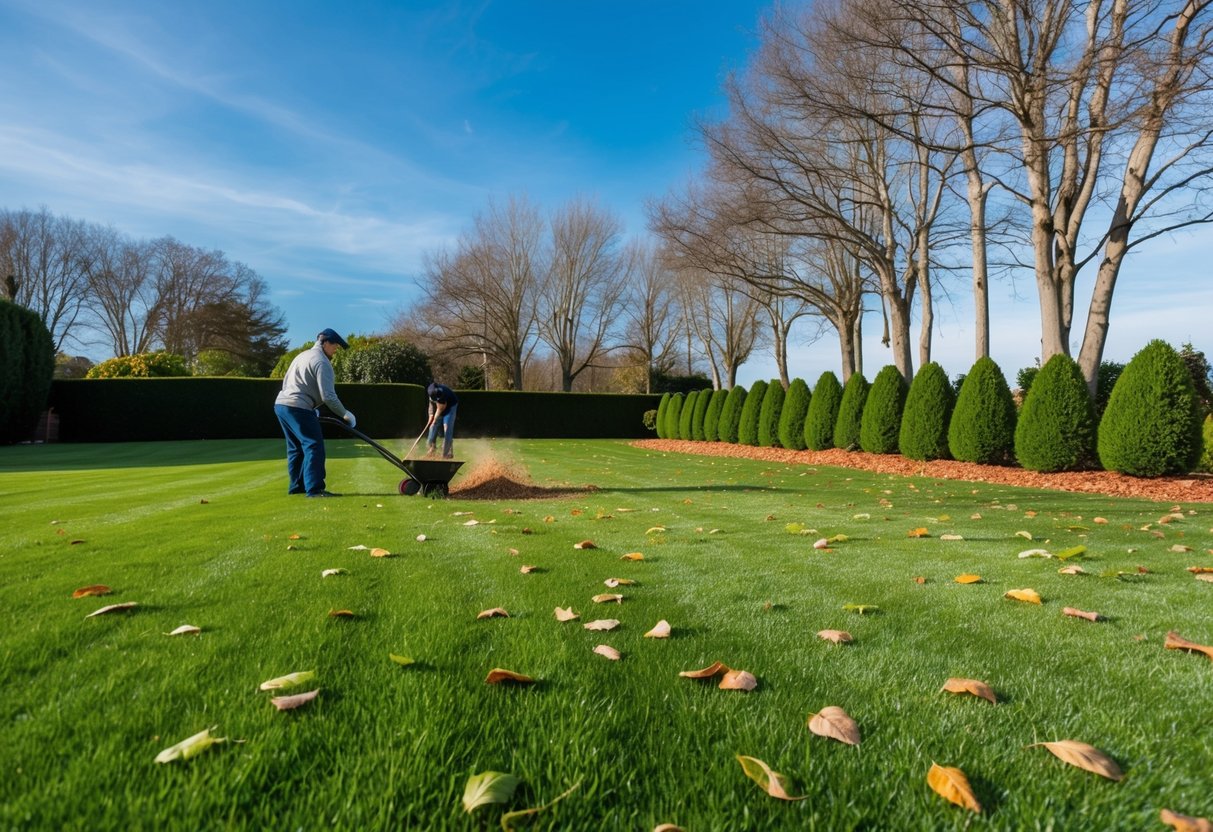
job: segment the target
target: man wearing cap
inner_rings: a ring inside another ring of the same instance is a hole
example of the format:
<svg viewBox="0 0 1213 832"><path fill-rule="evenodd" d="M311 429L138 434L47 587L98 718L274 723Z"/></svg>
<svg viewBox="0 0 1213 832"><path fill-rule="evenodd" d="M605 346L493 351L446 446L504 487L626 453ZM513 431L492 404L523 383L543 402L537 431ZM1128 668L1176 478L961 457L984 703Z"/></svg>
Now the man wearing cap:
<svg viewBox="0 0 1213 832"><path fill-rule="evenodd" d="M348 349L348 344L334 329L328 328L319 333L313 347L302 352L293 359L285 375L282 390L277 396L274 409L286 438L288 471L290 482L288 494L306 493L308 497L331 497L340 496L325 490L325 447L318 409L322 403L352 427L356 427L356 417L341 402L336 394L331 359L338 348Z"/></svg>
<svg viewBox="0 0 1213 832"><path fill-rule="evenodd" d="M437 432L441 424L443 434L443 459L453 459L453 438L456 413L459 400L455 392L445 385L433 381L427 386L428 409L429 417L427 445L429 454L433 454L436 449Z"/></svg>

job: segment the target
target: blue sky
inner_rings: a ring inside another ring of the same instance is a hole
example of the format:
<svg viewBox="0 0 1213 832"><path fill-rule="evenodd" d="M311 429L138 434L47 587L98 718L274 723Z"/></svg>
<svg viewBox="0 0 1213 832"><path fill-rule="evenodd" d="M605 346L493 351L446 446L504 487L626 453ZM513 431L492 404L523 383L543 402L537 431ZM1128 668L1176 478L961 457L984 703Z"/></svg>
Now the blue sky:
<svg viewBox="0 0 1213 832"><path fill-rule="evenodd" d="M415 296L424 255L450 243L491 198L523 193L550 209L577 195L591 195L623 217L629 235L644 234L644 202L684 182L702 164L689 127L696 114L721 114L720 82L728 70L742 67L755 45L753 29L768 3L749 0L414 2L78 2L0 0L0 206L38 208L112 226L135 237L174 236L190 244L222 249L266 278L298 344L326 325L345 331L373 332ZM1213 287L1193 265L1209 259L1213 235L1201 232L1158 242L1126 266L1113 312L1109 357L1124 361L1151 337L1205 343ZM1032 362L1039 340L1034 286L1027 275L994 286L994 354L1008 372ZM966 288L958 284L938 313L937 358L954 374L973 360ZM809 380L839 364L832 338L794 349L792 372ZM865 362L869 377L887 360L877 315L868 320ZM740 373L742 383L775 374L771 358L757 355Z"/></svg>

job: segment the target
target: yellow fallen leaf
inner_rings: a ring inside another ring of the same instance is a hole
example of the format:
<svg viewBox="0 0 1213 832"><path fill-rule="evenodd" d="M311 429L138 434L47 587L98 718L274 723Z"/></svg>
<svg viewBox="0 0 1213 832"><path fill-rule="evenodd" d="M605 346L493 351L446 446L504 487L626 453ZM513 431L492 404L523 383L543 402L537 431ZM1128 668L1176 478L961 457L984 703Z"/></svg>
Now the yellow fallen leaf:
<svg viewBox="0 0 1213 832"><path fill-rule="evenodd" d="M332 610L328 613L329 617L340 618L352 618L356 617L352 611L347 609L341 609L339 610Z"/></svg>
<svg viewBox="0 0 1213 832"><path fill-rule="evenodd" d="M389 550L377 547L370 550L370 557L382 558L391 557L394 555Z"/></svg>
<svg viewBox="0 0 1213 832"><path fill-rule="evenodd" d="M610 588L615 588L619 586L628 586L635 585L635 581L631 579L621 578L609 578L604 581L605 585Z"/></svg>
<svg viewBox="0 0 1213 832"><path fill-rule="evenodd" d="M787 778L783 775L774 771L763 761L753 757L738 754L737 758L747 776L756 783L770 796L784 800L802 800L808 797L792 797L787 792Z"/></svg>
<svg viewBox="0 0 1213 832"><path fill-rule="evenodd" d="M906 537L915 538L929 537L929 530L925 527L919 527L909 530Z"/></svg>
<svg viewBox="0 0 1213 832"><path fill-rule="evenodd" d="M101 596L111 594L112 590L109 586L103 585L92 585L76 589L72 594L72 598L76 599L93 596Z"/></svg>
<svg viewBox="0 0 1213 832"><path fill-rule="evenodd" d="M1068 764L1115 781L1121 780L1123 775L1117 764L1103 752L1083 742L1070 740L1031 744L1028 748L1043 747Z"/></svg>
<svg viewBox="0 0 1213 832"><path fill-rule="evenodd" d="M264 682L258 688L263 691L286 689L302 685L312 680L316 675L316 671L302 671L288 674L284 676L274 678Z"/></svg>
<svg viewBox="0 0 1213 832"><path fill-rule="evenodd" d="M590 550L595 549L598 547L590 540L583 540L573 545L574 550Z"/></svg>
<svg viewBox="0 0 1213 832"><path fill-rule="evenodd" d="M633 552L631 553L626 553L620 557L621 560L634 561L642 561L645 559L643 554L639 552Z"/></svg>
<svg viewBox="0 0 1213 832"><path fill-rule="evenodd" d="M1020 530L1015 533L1015 537L1016 536L1026 539L1030 541L1034 539L1031 533L1025 530Z"/></svg>
<svg viewBox="0 0 1213 832"><path fill-rule="evenodd" d="M408 666L415 663L413 658L406 656L390 653L389 654L389 659L395 663L402 666Z"/></svg>
<svg viewBox="0 0 1213 832"><path fill-rule="evenodd" d="M300 540L304 538L298 533L295 533L288 536L288 540Z"/></svg>
<svg viewBox="0 0 1213 832"><path fill-rule="evenodd" d="M992 703L997 704L996 694L989 685L979 680L953 677L946 680L941 690L955 694L966 693L985 699Z"/></svg>
<svg viewBox="0 0 1213 832"><path fill-rule="evenodd" d="M1164 644L1164 649L1176 649L1194 652L1199 652L1213 659L1213 646L1206 646L1195 643L1183 638L1173 631L1167 633Z"/></svg>
<svg viewBox="0 0 1213 832"><path fill-rule="evenodd" d="M684 832L683 828L671 823L662 823L655 827L654 828L653 832Z"/></svg>
<svg viewBox="0 0 1213 832"><path fill-rule="evenodd" d="M608 645L601 644L593 647L593 652L606 658L615 661L621 660L621 655L618 650Z"/></svg>
<svg viewBox="0 0 1213 832"><path fill-rule="evenodd" d="M1004 597L1029 603L1038 604L1042 603L1040 596L1035 590L1028 588L1023 589L1016 589L1010 590L1004 594Z"/></svg>
<svg viewBox="0 0 1213 832"><path fill-rule="evenodd" d="M521 574L529 574L535 571L538 567L531 565L522 565L519 570Z"/></svg>
<svg viewBox="0 0 1213 832"><path fill-rule="evenodd" d="M845 744L856 746L860 743L860 736L857 724L841 707L829 706L824 708L819 712L810 716L807 725L809 730L815 735L836 740Z"/></svg>
<svg viewBox="0 0 1213 832"><path fill-rule="evenodd" d="M291 710L299 707L315 699L319 692L319 688L311 691L298 694L271 698L271 704L280 711L285 710Z"/></svg>
<svg viewBox="0 0 1213 832"><path fill-rule="evenodd" d="M586 629L593 631L607 631L612 630L619 626L620 622L614 619L606 619L604 620L596 620L588 622L582 626Z"/></svg>
<svg viewBox="0 0 1213 832"><path fill-rule="evenodd" d="M644 638L664 639L669 637L671 633L671 627L667 620L658 620L656 625L649 631L644 634Z"/></svg>
<svg viewBox="0 0 1213 832"><path fill-rule="evenodd" d="M953 767L943 767L933 762L926 778L930 788L950 802L968 809L976 813L983 811L964 773L961 769Z"/></svg>
<svg viewBox="0 0 1213 832"><path fill-rule="evenodd" d="M1208 574L1213 573L1213 567L1199 566L1190 566L1185 570L1194 574Z"/></svg>
<svg viewBox="0 0 1213 832"><path fill-rule="evenodd" d="M476 519L471 519L464 522L463 525L467 527L478 526L480 523L480 521Z"/></svg>
<svg viewBox="0 0 1213 832"><path fill-rule="evenodd" d="M534 678L512 671L499 668L494 668L488 674L485 680L485 684L498 684L504 682L510 682L518 684L531 684L535 682Z"/></svg>
<svg viewBox="0 0 1213 832"><path fill-rule="evenodd" d="M972 584L981 582L982 580L980 575L966 573L958 576L953 580L957 583L962 584Z"/></svg>
<svg viewBox="0 0 1213 832"><path fill-rule="evenodd" d="M1108 523L1108 519L1098 516L1093 518L1093 523L1102 525Z"/></svg>
<svg viewBox="0 0 1213 832"><path fill-rule="evenodd" d="M561 622L566 622L576 620L580 617L579 614L575 613L571 607L564 609L557 607L554 610L554 615L557 620Z"/></svg>
<svg viewBox="0 0 1213 832"><path fill-rule="evenodd" d="M484 610L477 614L477 620L495 617L509 617L508 612L503 608L498 607Z"/></svg>
<svg viewBox="0 0 1213 832"><path fill-rule="evenodd" d="M1178 832L1213 832L1213 823L1204 818L1182 815L1164 808L1160 812L1160 821L1170 826Z"/></svg>
<svg viewBox="0 0 1213 832"><path fill-rule="evenodd" d="M679 673L680 677L696 679L704 679L728 672L730 668L718 661L702 669L687 671L683 671Z"/></svg>
<svg viewBox="0 0 1213 832"><path fill-rule="evenodd" d="M201 629L197 626L185 624L178 627L172 631L163 634L167 636L192 635L196 635L201 633Z"/></svg>
<svg viewBox="0 0 1213 832"><path fill-rule="evenodd" d="M160 752L155 758L155 763L166 763L178 760L187 760L197 755L213 745L227 741L226 739L211 736L210 732L216 729L212 727L204 730Z"/></svg>
<svg viewBox="0 0 1213 832"><path fill-rule="evenodd" d="M1063 567L1058 570L1059 574L1070 575L1083 575L1088 574L1079 564L1073 564Z"/></svg>
<svg viewBox="0 0 1213 832"><path fill-rule="evenodd" d="M718 687L724 690L732 690L751 691L755 689L757 685L757 680L752 674L744 670L728 670L724 675Z"/></svg>
<svg viewBox="0 0 1213 832"><path fill-rule="evenodd" d="M613 602L618 604L622 604L623 596L620 594L604 593L593 596L592 601L595 603L608 603Z"/></svg>
<svg viewBox="0 0 1213 832"><path fill-rule="evenodd" d="M666 532L668 530L663 526L654 526L647 529L645 533L646 535L653 534L657 534Z"/></svg>

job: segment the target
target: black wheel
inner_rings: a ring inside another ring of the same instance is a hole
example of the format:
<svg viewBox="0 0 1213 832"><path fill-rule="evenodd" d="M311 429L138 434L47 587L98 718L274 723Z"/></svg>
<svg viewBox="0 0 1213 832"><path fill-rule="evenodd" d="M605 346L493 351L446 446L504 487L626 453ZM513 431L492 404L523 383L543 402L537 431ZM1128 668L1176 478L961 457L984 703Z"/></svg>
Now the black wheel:
<svg viewBox="0 0 1213 832"><path fill-rule="evenodd" d="M400 495L411 496L417 494L422 488L421 484L416 480L406 477L400 481L398 488Z"/></svg>

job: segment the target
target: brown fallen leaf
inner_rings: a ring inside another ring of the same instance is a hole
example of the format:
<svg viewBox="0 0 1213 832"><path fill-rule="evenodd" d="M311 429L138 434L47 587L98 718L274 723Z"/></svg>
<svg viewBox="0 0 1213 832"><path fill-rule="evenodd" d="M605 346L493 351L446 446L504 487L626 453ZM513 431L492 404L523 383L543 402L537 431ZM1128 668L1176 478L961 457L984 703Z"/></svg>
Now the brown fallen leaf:
<svg viewBox="0 0 1213 832"><path fill-rule="evenodd" d="M590 550L595 549L598 547L590 540L583 540L573 545L574 550Z"/></svg>
<svg viewBox="0 0 1213 832"><path fill-rule="evenodd" d="M1077 564L1073 564L1060 568L1058 571L1059 574L1068 575L1084 575L1089 574L1082 567Z"/></svg>
<svg viewBox="0 0 1213 832"><path fill-rule="evenodd" d="M993 704L997 704L997 698L992 688L986 683L979 680L953 677L946 680L941 690L956 694L967 693L977 697L985 699Z"/></svg>
<svg viewBox="0 0 1213 832"><path fill-rule="evenodd" d="M731 668L718 661L702 669L687 671L681 671L678 676L682 677L696 679L704 679L711 678L717 675L727 673Z"/></svg>
<svg viewBox="0 0 1213 832"><path fill-rule="evenodd" d="M644 638L664 639L669 637L671 633L671 627L667 620L662 619L652 629L644 634Z"/></svg>
<svg viewBox="0 0 1213 832"><path fill-rule="evenodd" d="M523 685L534 683L536 680L531 677L505 669L497 668L493 668L488 674L485 680L485 684L498 684L504 682L510 682Z"/></svg>
<svg viewBox="0 0 1213 832"><path fill-rule="evenodd" d="M529 535L533 534L533 530L529 527L525 527L520 530L521 534L525 535Z"/></svg>
<svg viewBox="0 0 1213 832"><path fill-rule="evenodd" d="M1182 815L1164 808L1160 812L1160 821L1170 826L1178 832L1213 832L1213 823L1204 818Z"/></svg>
<svg viewBox="0 0 1213 832"><path fill-rule="evenodd" d="M138 605L137 602L124 602L105 606L87 615L86 618L93 617L113 612L130 610Z"/></svg>
<svg viewBox="0 0 1213 832"><path fill-rule="evenodd" d="M1004 597L1024 602L1040 605L1042 602L1039 595L1035 590L1026 588L1024 589L1016 589L1010 590L1004 594Z"/></svg>
<svg viewBox="0 0 1213 832"><path fill-rule="evenodd" d="M1213 646L1208 646L1202 645L1186 640L1173 631L1167 633L1164 644L1164 649L1176 649L1202 653L1213 660Z"/></svg>
<svg viewBox="0 0 1213 832"><path fill-rule="evenodd" d="M606 619L604 620L596 620L588 622L582 626L586 629L593 631L607 631L615 629L619 626L620 622L614 619Z"/></svg>
<svg viewBox="0 0 1213 832"><path fill-rule="evenodd" d="M653 832L684 832L683 828L671 823L662 823L655 827L654 828Z"/></svg>
<svg viewBox="0 0 1213 832"><path fill-rule="evenodd" d="M1213 567L1197 566L1187 567L1187 571L1193 574L1213 574Z"/></svg>
<svg viewBox="0 0 1213 832"><path fill-rule="evenodd" d="M1170 547L1170 551L1180 553L1187 553L1193 551L1192 547L1187 545L1179 544L1175 544Z"/></svg>
<svg viewBox="0 0 1213 832"><path fill-rule="evenodd" d="M533 565L522 565L519 570L521 574L529 574L535 571L537 567Z"/></svg>
<svg viewBox="0 0 1213 832"><path fill-rule="evenodd" d="M566 622L576 620L580 617L579 614L575 613L571 607L563 609L557 606L554 610L554 615L557 620L561 622Z"/></svg>
<svg viewBox="0 0 1213 832"><path fill-rule="evenodd" d="M521 554L519 550L511 547L507 551L509 555L515 557Z"/></svg>
<svg viewBox="0 0 1213 832"><path fill-rule="evenodd" d="M843 743L854 746L860 744L860 736L857 724L842 708L834 706L827 706L817 713L810 715L807 725L809 730L815 735L827 738L831 738Z"/></svg>
<svg viewBox="0 0 1213 832"><path fill-rule="evenodd" d="M981 813L982 809L964 773L961 769L953 767L943 767L933 762L927 776L927 782L930 788L948 801L977 813Z"/></svg>
<svg viewBox="0 0 1213 832"><path fill-rule="evenodd" d="M752 674L744 670L728 670L724 675L718 687L724 690L732 690L751 691L755 689L757 685L757 680Z"/></svg>
<svg viewBox="0 0 1213 832"><path fill-rule="evenodd" d="M347 609L341 609L339 610L331 610L328 614L329 617L338 618L352 618L356 617L352 611Z"/></svg>
<svg viewBox="0 0 1213 832"><path fill-rule="evenodd" d="M509 617L508 612L503 608L498 607L484 610L478 613L476 618L478 620L495 617Z"/></svg>
<svg viewBox="0 0 1213 832"><path fill-rule="evenodd" d="M926 578L922 576L917 576L913 579L916 584L924 585L927 581Z"/></svg>
<svg viewBox="0 0 1213 832"><path fill-rule="evenodd" d="M302 535L298 534L299 533L295 533L288 536L288 540L299 540L303 539Z"/></svg>
<svg viewBox="0 0 1213 832"><path fill-rule="evenodd" d="M618 650L608 645L601 644L593 647L593 652L606 658L615 661L621 660L621 655Z"/></svg>
<svg viewBox="0 0 1213 832"><path fill-rule="evenodd" d="M112 590L109 586L103 585L89 585L91 586L82 587L73 591L72 598L75 599L92 596L101 596L111 594Z"/></svg>
<svg viewBox="0 0 1213 832"><path fill-rule="evenodd" d="M909 530L906 537L915 538L929 537L929 533L928 529L924 527L920 527Z"/></svg>
<svg viewBox="0 0 1213 832"><path fill-rule="evenodd" d="M377 547L370 550L370 556L372 557L381 558L392 557L393 553L386 549Z"/></svg>
<svg viewBox="0 0 1213 832"><path fill-rule="evenodd" d="M315 699L319 692L319 689L293 695L274 697L269 701L280 711L295 709Z"/></svg>
<svg viewBox="0 0 1213 832"><path fill-rule="evenodd" d="M1064 762L1071 765L1114 781L1122 780L1123 775L1117 764L1103 752L1083 742L1070 740L1036 743L1027 748L1044 747Z"/></svg>
<svg viewBox="0 0 1213 832"><path fill-rule="evenodd" d="M1108 523L1108 519L1098 516L1093 518L1092 522L1096 524L1103 525Z"/></svg>
<svg viewBox="0 0 1213 832"><path fill-rule="evenodd" d="M983 580L980 575L966 573L958 576L953 580L957 583L962 584L970 584L979 583Z"/></svg>
<svg viewBox="0 0 1213 832"><path fill-rule="evenodd" d="M820 638L824 640L830 641L836 644L849 643L853 641L852 635L847 631L832 629L826 629L816 633Z"/></svg>
<svg viewBox="0 0 1213 832"><path fill-rule="evenodd" d="M631 553L627 553L621 556L619 560L636 561L642 561L645 559L643 553L637 552L633 552Z"/></svg>
<svg viewBox="0 0 1213 832"><path fill-rule="evenodd" d="M631 579L621 578L609 578L603 581L605 585L610 588L615 588L621 586L628 586L635 585L635 581Z"/></svg>
<svg viewBox="0 0 1213 832"><path fill-rule="evenodd" d="M624 597L620 594L607 593L604 593L593 596L592 601L599 604L604 603L609 603L613 602L618 604L622 603Z"/></svg>
<svg viewBox="0 0 1213 832"><path fill-rule="evenodd" d="M792 797L787 792L787 778L783 775L774 771L764 762L756 758L743 755L737 755L738 760L747 776L761 787L768 795L779 799L792 801L806 799L808 796L798 797Z"/></svg>
<svg viewBox="0 0 1213 832"><path fill-rule="evenodd" d="M200 499L200 504L205 505L209 504L209 500L208 500L204 498Z"/></svg>
<svg viewBox="0 0 1213 832"><path fill-rule="evenodd" d="M1096 612L1090 611L1085 611L1070 607L1065 607L1062 611L1064 615L1083 619L1094 622L1104 620L1103 616Z"/></svg>

